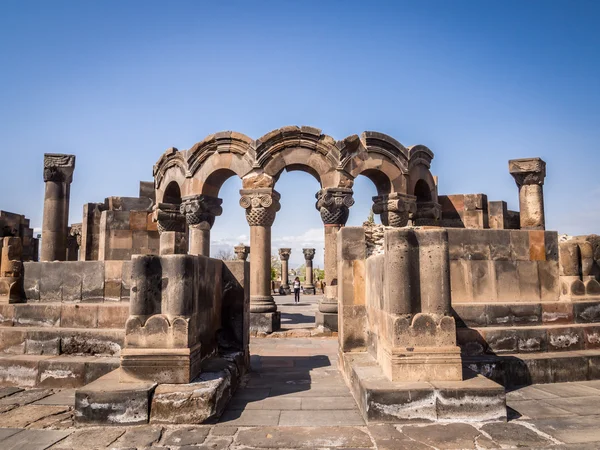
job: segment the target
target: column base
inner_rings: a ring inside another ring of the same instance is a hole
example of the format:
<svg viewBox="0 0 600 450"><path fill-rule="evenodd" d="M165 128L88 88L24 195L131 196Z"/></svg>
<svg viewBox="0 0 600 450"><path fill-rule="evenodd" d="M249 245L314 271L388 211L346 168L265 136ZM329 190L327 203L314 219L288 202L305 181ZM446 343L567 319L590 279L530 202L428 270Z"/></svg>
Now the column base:
<svg viewBox="0 0 600 450"><path fill-rule="evenodd" d="M315 321L317 327L321 326L337 333L338 329L338 313L325 313L317 311L315 315Z"/></svg>
<svg viewBox="0 0 600 450"><path fill-rule="evenodd" d="M307 286L303 286L304 294L309 295L315 295L316 291L314 285L309 285Z"/></svg>
<svg viewBox="0 0 600 450"><path fill-rule="evenodd" d="M260 313L250 313L250 332L260 332L271 333L280 329L281 327L281 315L279 311L274 312Z"/></svg>

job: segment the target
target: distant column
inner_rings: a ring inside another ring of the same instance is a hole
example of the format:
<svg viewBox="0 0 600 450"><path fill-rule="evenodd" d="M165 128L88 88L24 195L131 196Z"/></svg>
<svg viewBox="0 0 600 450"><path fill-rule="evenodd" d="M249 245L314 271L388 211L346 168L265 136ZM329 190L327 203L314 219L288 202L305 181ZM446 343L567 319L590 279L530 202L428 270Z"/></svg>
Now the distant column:
<svg viewBox="0 0 600 450"><path fill-rule="evenodd" d="M544 180L546 175L546 164L541 158L527 158L525 159L517 159L509 161L509 171L515 180L519 189L520 219L520 225L521 229L537 230L545 230L545 223L543 189Z"/></svg>
<svg viewBox="0 0 600 450"><path fill-rule="evenodd" d="M288 275L289 269L288 264L291 253L291 248L279 248L279 254L281 262L281 286L287 295L291 292L289 284L289 273Z"/></svg>
<svg viewBox="0 0 600 450"><path fill-rule="evenodd" d="M189 240L190 238L189 253L192 255L197 255L210 256L210 231L215 221L215 217L221 215L222 211L222 199L205 195L193 195L195 196L184 197L181 206L181 213L185 215L187 223L189 227Z"/></svg>
<svg viewBox="0 0 600 450"><path fill-rule="evenodd" d="M41 261L66 261L69 210L70 190L75 164L75 156L62 154L44 154L44 172L45 190L42 235Z"/></svg>
<svg viewBox="0 0 600 450"><path fill-rule="evenodd" d="M80 259L80 252L82 237L82 223L72 224L69 228L67 240L67 261L76 261Z"/></svg>
<svg viewBox="0 0 600 450"><path fill-rule="evenodd" d="M234 252L237 258L237 260L246 261L248 256L250 252L250 247L240 243L240 244L234 247Z"/></svg>
<svg viewBox="0 0 600 450"><path fill-rule="evenodd" d="M313 261L315 254L315 248L304 248L303 252L305 259L305 282L303 287L305 294L315 294L315 288L313 280Z"/></svg>

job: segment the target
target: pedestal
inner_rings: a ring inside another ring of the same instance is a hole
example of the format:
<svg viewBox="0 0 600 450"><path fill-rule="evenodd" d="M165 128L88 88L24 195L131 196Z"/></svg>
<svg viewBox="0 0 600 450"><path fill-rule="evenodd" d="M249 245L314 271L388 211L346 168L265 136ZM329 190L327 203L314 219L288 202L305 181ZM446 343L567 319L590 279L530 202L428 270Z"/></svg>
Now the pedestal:
<svg viewBox="0 0 600 450"><path fill-rule="evenodd" d="M254 333L258 332L271 333L280 329L281 325L281 316L279 311L275 311L276 312L256 313L250 312L250 332Z"/></svg>
<svg viewBox="0 0 600 450"><path fill-rule="evenodd" d="M321 326L337 333L338 329L338 313L324 313L318 310L315 315L315 321L317 327Z"/></svg>

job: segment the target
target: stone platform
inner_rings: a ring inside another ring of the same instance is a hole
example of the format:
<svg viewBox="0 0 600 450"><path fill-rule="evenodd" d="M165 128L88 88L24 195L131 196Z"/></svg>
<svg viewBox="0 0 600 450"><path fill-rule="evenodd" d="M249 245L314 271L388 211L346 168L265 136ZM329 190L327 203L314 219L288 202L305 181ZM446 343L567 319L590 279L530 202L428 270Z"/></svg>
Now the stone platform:
<svg viewBox="0 0 600 450"><path fill-rule="evenodd" d="M365 352L340 353L340 366L347 382L367 423L447 422L473 422L502 421L506 420L505 390L501 385L469 370L465 370L463 381L401 382L392 382L384 374L381 368L372 356Z"/></svg>

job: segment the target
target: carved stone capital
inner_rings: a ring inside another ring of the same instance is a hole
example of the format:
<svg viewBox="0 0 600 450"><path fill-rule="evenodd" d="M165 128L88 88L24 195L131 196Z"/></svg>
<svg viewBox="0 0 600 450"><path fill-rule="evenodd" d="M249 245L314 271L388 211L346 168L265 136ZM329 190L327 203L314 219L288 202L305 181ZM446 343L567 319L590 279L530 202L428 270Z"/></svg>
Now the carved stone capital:
<svg viewBox="0 0 600 450"><path fill-rule="evenodd" d="M161 234L166 231L185 232L185 225L186 221L185 217L181 212L179 204L163 203L159 203L154 206L152 220L157 223L157 227L160 235Z"/></svg>
<svg viewBox="0 0 600 450"><path fill-rule="evenodd" d="M74 169L75 167L75 155L55 154L44 154L44 181L47 182L51 181L54 182L62 182L71 183Z"/></svg>
<svg viewBox="0 0 600 450"><path fill-rule="evenodd" d="M222 214L222 199L215 197L204 195L196 195L194 196L184 197L180 207L180 212L184 215L188 225L192 227L197 227L210 229L213 225L216 217Z"/></svg>
<svg viewBox="0 0 600 450"><path fill-rule="evenodd" d="M403 227L407 226L408 222L413 219L414 215L417 211L416 198L415 196L399 193L391 193L387 195L373 197L373 213L380 215L382 224L386 226L399 227Z"/></svg>
<svg viewBox="0 0 600 450"><path fill-rule="evenodd" d="M519 188L524 185L543 185L546 174L546 164L541 158L527 158L525 159L517 159L509 161L509 171L515 180Z"/></svg>
<svg viewBox="0 0 600 450"><path fill-rule="evenodd" d="M316 209L320 212L324 225L345 225L349 214L349 208L354 204L353 193L352 189L348 188L327 188L319 190L315 197L317 198Z"/></svg>
<svg viewBox="0 0 600 450"><path fill-rule="evenodd" d="M272 226L277 212L280 208L280 194L274 190L269 188L262 188L258 189L244 189L240 190L241 197L240 204L246 211L246 218L250 226Z"/></svg>
<svg viewBox="0 0 600 450"><path fill-rule="evenodd" d="M304 248L303 251L304 256L306 261L312 261L315 255L315 249L313 248Z"/></svg>
<svg viewBox="0 0 600 450"><path fill-rule="evenodd" d="M246 261L248 256L250 252L250 247L240 243L240 244L234 247L234 252L238 260L245 261Z"/></svg>
<svg viewBox="0 0 600 450"><path fill-rule="evenodd" d="M291 248L280 248L279 251L280 260L284 261L288 261L290 257L291 253Z"/></svg>

